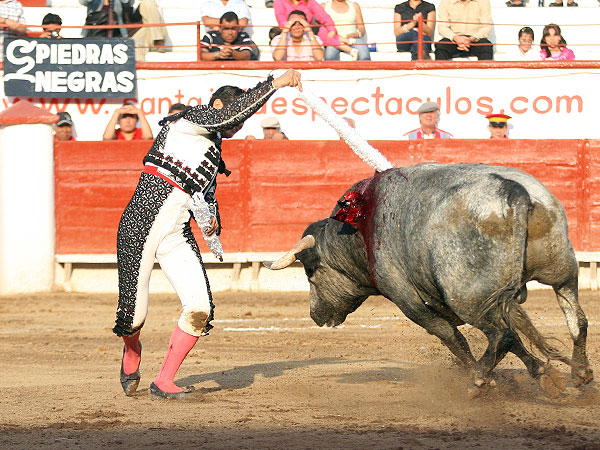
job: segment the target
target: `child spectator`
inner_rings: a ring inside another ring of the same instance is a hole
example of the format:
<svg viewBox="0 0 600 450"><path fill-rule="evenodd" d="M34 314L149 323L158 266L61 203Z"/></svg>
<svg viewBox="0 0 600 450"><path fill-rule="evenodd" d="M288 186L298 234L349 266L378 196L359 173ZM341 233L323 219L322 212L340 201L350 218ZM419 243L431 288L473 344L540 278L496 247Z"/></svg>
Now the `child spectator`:
<svg viewBox="0 0 600 450"><path fill-rule="evenodd" d="M539 55L531 48L534 41L534 31L529 27L523 27L519 30L518 37L518 47L511 46L510 50L501 58L508 61L535 61L539 60Z"/></svg>
<svg viewBox="0 0 600 450"><path fill-rule="evenodd" d="M574 60L575 56L574 52L566 47L567 43L565 39L562 36L560 27L555 24L549 24L543 28L543 36L540 43L541 50L540 55L542 60Z"/></svg>

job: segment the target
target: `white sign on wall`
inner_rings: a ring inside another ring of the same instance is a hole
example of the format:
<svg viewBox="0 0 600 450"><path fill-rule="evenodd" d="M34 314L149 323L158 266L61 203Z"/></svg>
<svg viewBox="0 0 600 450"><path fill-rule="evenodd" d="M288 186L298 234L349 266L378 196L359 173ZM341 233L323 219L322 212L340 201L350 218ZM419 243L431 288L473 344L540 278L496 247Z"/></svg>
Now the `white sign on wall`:
<svg viewBox="0 0 600 450"><path fill-rule="evenodd" d="M434 101L440 104L440 128L453 134L455 138L489 138L485 115L491 113L510 114L509 133L511 138L534 139L563 139L600 138L600 129L597 125L597 106L600 102L598 86L600 70L588 69L476 69L413 71L379 70L366 72L345 70L316 69L302 71L304 87L324 99L339 115L354 118L358 132L368 140L391 140L402 139L403 134L418 127L417 107L424 101ZM248 88L265 79L269 72L253 70L233 72L211 71L138 71L138 104L144 111L156 135L159 129L157 124L173 103L206 104L215 89L226 84ZM277 117L283 130L290 139L304 139L333 140L338 138L334 131L311 111L297 96L293 87L278 90L260 112L248 120L236 138L243 138L250 134L261 139L260 121L268 116ZM77 140L100 140L112 112L126 100L95 99L41 98L32 102L53 112L68 111L74 120ZM3 97L3 106L7 107L18 98Z"/></svg>

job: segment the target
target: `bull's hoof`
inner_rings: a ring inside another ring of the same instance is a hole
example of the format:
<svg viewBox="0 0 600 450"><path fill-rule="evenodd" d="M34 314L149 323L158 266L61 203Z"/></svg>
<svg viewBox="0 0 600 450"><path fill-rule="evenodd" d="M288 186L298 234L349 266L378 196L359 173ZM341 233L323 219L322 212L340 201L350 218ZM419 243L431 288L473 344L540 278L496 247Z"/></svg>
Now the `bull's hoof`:
<svg viewBox="0 0 600 450"><path fill-rule="evenodd" d="M579 366L577 367L573 367L571 371L572 380L575 387L579 387L583 384L587 384L591 382L594 378L593 371L589 366Z"/></svg>
<svg viewBox="0 0 600 450"><path fill-rule="evenodd" d="M494 388L496 385L496 381L492 379L486 379L479 377L474 377L471 382L467 389L467 394L470 399L485 396L489 392L490 388Z"/></svg>
<svg viewBox="0 0 600 450"><path fill-rule="evenodd" d="M565 391L567 386L567 378L555 368L549 364L540 368L541 374L538 379L540 385L547 395L552 398L558 397L561 393Z"/></svg>

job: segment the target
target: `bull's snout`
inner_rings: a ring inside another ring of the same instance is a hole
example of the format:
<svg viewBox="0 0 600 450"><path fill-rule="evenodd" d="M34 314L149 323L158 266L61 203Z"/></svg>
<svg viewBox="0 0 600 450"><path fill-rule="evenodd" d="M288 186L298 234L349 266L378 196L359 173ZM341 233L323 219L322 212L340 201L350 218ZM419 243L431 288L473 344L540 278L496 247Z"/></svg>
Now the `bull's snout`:
<svg viewBox="0 0 600 450"><path fill-rule="evenodd" d="M330 309L329 311L323 310L311 309L310 315L314 322L320 327L326 326L329 327L335 327L343 323L346 317L342 315L334 314Z"/></svg>

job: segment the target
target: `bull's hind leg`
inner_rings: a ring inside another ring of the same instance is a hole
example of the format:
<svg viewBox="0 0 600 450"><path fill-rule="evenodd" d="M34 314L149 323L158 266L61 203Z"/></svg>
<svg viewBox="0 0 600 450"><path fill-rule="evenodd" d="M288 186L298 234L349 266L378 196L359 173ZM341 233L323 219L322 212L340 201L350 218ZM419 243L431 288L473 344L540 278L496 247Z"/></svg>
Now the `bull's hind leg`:
<svg viewBox="0 0 600 450"><path fill-rule="evenodd" d="M577 277L569 279L569 282L561 286L553 286L559 304L566 318L568 327L574 344L571 363L571 372L573 383L576 387L585 384L590 383L593 379L593 372L589 364L586 351L587 327L587 319L578 301L578 294Z"/></svg>
<svg viewBox="0 0 600 450"><path fill-rule="evenodd" d="M557 396L566 389L567 381L565 377L555 368L551 365L540 360L534 357L530 352L526 350L520 338L515 335L515 340L510 350L514 354L524 363L530 375L537 380L542 388L549 396L553 397Z"/></svg>

